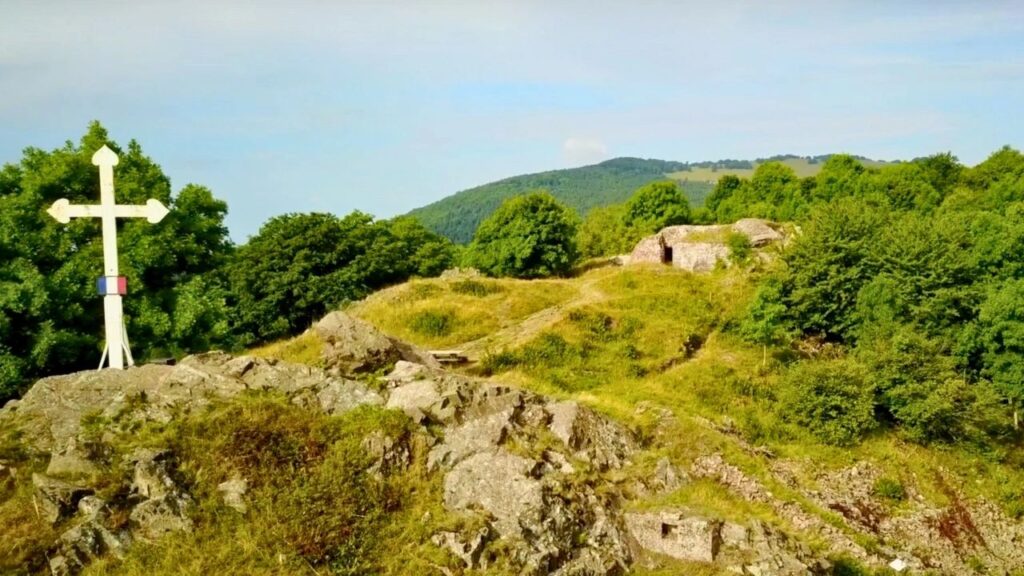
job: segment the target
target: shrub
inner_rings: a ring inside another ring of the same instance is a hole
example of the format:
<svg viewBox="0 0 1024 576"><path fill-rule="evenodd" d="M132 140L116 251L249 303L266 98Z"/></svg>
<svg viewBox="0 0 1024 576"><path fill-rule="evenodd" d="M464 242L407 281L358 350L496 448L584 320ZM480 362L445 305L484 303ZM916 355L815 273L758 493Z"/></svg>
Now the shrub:
<svg viewBox="0 0 1024 576"><path fill-rule="evenodd" d="M872 489L872 494L878 497L895 502L899 502L905 500L907 495L904 486L900 480L889 477L883 476L876 481Z"/></svg>
<svg viewBox="0 0 1024 576"><path fill-rule="evenodd" d="M743 266L750 262L753 255L753 248L749 239L746 235L733 231L726 236L725 244L730 249L730 258L731 262L739 266Z"/></svg>
<svg viewBox="0 0 1024 576"><path fill-rule="evenodd" d="M579 352L561 336L550 332L546 332L522 347L517 354L519 363L527 367L547 367L561 365L574 356L579 356Z"/></svg>
<svg viewBox="0 0 1024 576"><path fill-rule="evenodd" d="M786 419L808 429L813 435L823 442L840 446L854 444L875 426L874 409L874 390L865 377L865 371L859 364L845 359L799 363L785 375L781 397L783 414Z"/></svg>
<svg viewBox="0 0 1024 576"><path fill-rule="evenodd" d="M464 280L452 283L450 287L452 291L456 293L480 297L502 292L502 288L497 284L493 282L483 282L475 280Z"/></svg>
<svg viewBox="0 0 1024 576"><path fill-rule="evenodd" d="M457 320L455 312L451 310L424 310L414 315L410 321L410 329L416 333L426 336L439 337L448 335L452 333L455 327Z"/></svg>
<svg viewBox="0 0 1024 576"><path fill-rule="evenodd" d="M599 340L609 340L614 338L615 322L611 316L600 312L578 309L569 312L568 319L574 324L578 326L591 336Z"/></svg>

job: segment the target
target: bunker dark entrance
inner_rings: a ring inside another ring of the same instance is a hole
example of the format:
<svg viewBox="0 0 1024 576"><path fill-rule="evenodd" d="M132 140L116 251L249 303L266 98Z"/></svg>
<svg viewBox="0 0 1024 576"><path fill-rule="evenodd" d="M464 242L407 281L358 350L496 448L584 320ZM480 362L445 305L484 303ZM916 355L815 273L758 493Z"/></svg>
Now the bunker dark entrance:
<svg viewBox="0 0 1024 576"><path fill-rule="evenodd" d="M664 246L663 252L662 263L672 264L673 260L673 247L669 246Z"/></svg>

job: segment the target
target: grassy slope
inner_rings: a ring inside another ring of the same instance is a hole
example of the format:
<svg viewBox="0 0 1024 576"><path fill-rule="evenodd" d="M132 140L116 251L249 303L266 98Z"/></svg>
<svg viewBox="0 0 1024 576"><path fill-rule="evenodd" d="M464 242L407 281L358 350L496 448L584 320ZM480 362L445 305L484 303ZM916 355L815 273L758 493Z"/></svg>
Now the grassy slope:
<svg viewBox="0 0 1024 576"><path fill-rule="evenodd" d="M561 319L539 328L532 337L503 347L501 342L490 341L492 378L551 395L580 400L627 424L651 441L633 473L648 473L662 455L685 467L699 456L719 451L781 498L803 499L794 490L776 481L770 473L771 461L751 453L741 441L708 422L735 427L750 444L767 446L779 458L794 462L805 475L803 481L812 485L811 473L845 468L865 459L936 504L948 504L934 477L940 470L968 495L1006 502L1007 487L1024 482L1024 473L956 448L926 448L905 442L892 432L880 432L852 449L822 446L803 431L780 420L771 409L780 366L775 358L762 368L761 350L741 342L727 330L752 296L754 281L745 273L730 270L699 276L663 267L595 269L576 279L540 283L509 280L485 280L493 292L480 296L454 293L452 283L441 280L418 281L381 292L349 310L409 341L429 347L476 339L482 324L491 327L512 324L537 314L537 293L544 292L546 303L558 303ZM792 530L766 506L741 501L716 484L698 480L671 494L640 502L638 506L682 505L744 522L756 516ZM452 311L454 318L446 334L417 330L417 316L434 308ZM676 418L668 429L656 427L654 417L658 409L668 409ZM692 356L686 355L687 342L704 342ZM829 511L817 511L826 521L837 522ZM813 534L804 534L811 546L817 544ZM789 352L776 349L776 358Z"/></svg>
<svg viewBox="0 0 1024 576"><path fill-rule="evenodd" d="M574 279L537 281L495 280L418 280L382 291L348 309L397 336L426 347L460 348L487 335L484 364L493 370L492 379L583 402L632 427L646 446L624 474L648 477L662 456L685 469L699 456L718 452L780 498L805 502L800 493L773 478L771 466L790 463L800 484L813 487L815 474L867 460L936 505L948 503L934 477L939 470L967 495L998 500L1024 482L1024 474L962 450L925 448L903 442L896 434L881 432L851 450L823 446L775 416L772 397L780 369L776 359L761 367L761 350L738 341L728 330L752 296L756 277L731 269L697 276L666 267L596 268ZM394 412L372 409L340 417L315 416L276 398L257 395L188 415L174 422L131 429L107 447L116 460L137 446L168 446L181 456L183 472L195 479L197 531L134 548L125 561L104 560L91 565L85 574L205 574L215 572L272 575L317 572L295 550L325 545L321 538L338 532L330 522L360 518L345 556L329 563L340 573L422 574L451 560L429 542L430 534L459 525L441 506L440 476L425 469L425 445L413 445L413 467L383 481L366 476L360 440L371 429L402 429L408 424ZM768 506L744 501L714 482L698 479L669 494L650 496L633 504L640 509L681 506L745 524L758 517L799 535ZM0 506L0 573L38 555L55 538L30 510L31 492L23 482ZM252 508L245 520L222 506L215 486L238 471L254 481L249 497ZM317 363L318 342L307 335L255 351L261 355ZM0 458L26 472L45 469L46 462L21 453L16 437L0 429ZM636 567L637 575L690 574L712 576L720 573L709 565L666 563L656 571ZM828 522L842 526L832 512L809 508ZM777 456L770 461L749 447L764 445ZM822 546L815 534L802 534L811 547ZM354 481L362 497L348 499ZM856 536L867 547L871 539ZM498 566L488 574L505 573Z"/></svg>

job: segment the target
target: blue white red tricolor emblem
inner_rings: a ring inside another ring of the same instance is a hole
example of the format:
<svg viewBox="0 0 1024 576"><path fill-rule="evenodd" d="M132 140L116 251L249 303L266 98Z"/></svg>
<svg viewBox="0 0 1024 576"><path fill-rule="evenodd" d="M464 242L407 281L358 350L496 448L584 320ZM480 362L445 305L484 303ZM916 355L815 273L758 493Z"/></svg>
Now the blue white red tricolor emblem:
<svg viewBox="0 0 1024 576"><path fill-rule="evenodd" d="M100 295L127 295L127 285L126 278L122 276L100 277L97 281L97 290Z"/></svg>

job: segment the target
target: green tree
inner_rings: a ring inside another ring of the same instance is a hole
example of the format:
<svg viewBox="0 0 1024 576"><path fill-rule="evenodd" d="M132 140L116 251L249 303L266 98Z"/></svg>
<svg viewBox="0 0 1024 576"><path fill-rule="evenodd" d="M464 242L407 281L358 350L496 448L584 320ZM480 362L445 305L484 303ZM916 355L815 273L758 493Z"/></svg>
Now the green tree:
<svg viewBox="0 0 1024 576"><path fill-rule="evenodd" d="M828 201L838 198L854 195L861 195L862 189L862 182L861 177L866 171L865 167L853 156L846 154L836 154L828 158L823 165L821 170L816 177L816 184L814 188L815 200L820 201Z"/></svg>
<svg viewBox="0 0 1024 576"><path fill-rule="evenodd" d="M752 191L758 203L762 203L766 206L756 214L750 214L763 217L784 220L792 219L795 215L798 206L802 204L800 182L792 168L780 162L766 162L758 166L751 178Z"/></svg>
<svg viewBox="0 0 1024 576"><path fill-rule="evenodd" d="M668 226L688 223L690 219L690 208L687 200L680 190L676 182L663 181L650 183L638 188L626 203L624 221L627 226L640 231L642 235L654 233Z"/></svg>
<svg viewBox="0 0 1024 576"><path fill-rule="evenodd" d="M1011 404L1013 412L1014 428L1020 429L1020 409L1024 399L1024 279L1015 279L993 287L979 310L976 336L982 350L983 374L989 377Z"/></svg>
<svg viewBox="0 0 1024 576"><path fill-rule="evenodd" d="M589 213L583 221L578 230L577 243L582 258L592 258L620 254L630 252L641 237L639 233L625 224L625 204L616 204L611 206L596 208Z"/></svg>
<svg viewBox="0 0 1024 576"><path fill-rule="evenodd" d="M762 366L767 366L767 351L769 346L776 345L783 343L791 337L791 330L787 324L786 317L786 307L782 302L782 286L777 278L769 277L759 287L754 299L739 326L739 334L746 340L762 346L763 355Z"/></svg>
<svg viewBox="0 0 1024 576"><path fill-rule="evenodd" d="M857 356L868 369L870 377L876 388L879 414L899 427L906 436L919 443L973 441L981 441L997 432L998 426L994 425L994 393L987 381L969 382L957 371L956 363L945 344L937 339L929 338L910 325L893 325L884 333L879 332L869 341L863 341L858 344Z"/></svg>
<svg viewBox="0 0 1024 576"><path fill-rule="evenodd" d="M372 290L416 276L435 276L451 265L454 251L450 242L427 230L417 221L408 217L377 221L367 214L354 212L343 218L323 213L287 214L269 219L254 237L238 249L228 268L233 302L235 329L243 343L269 340L294 334L306 328L329 311L346 302L362 298Z"/></svg>
<svg viewBox="0 0 1024 576"><path fill-rule="evenodd" d="M920 165L912 163L899 163L880 168L879 170L866 176L867 188L885 198L886 202L896 210L929 212L937 207L941 203L943 196L929 181L929 175Z"/></svg>
<svg viewBox="0 0 1024 576"><path fill-rule="evenodd" d="M952 153L947 152L916 159L912 162L920 167L925 179L938 193L940 197L944 198L951 193L960 182L963 174L964 168Z"/></svg>
<svg viewBox="0 0 1024 576"><path fill-rule="evenodd" d="M705 201L705 207L713 213L716 213L720 205L725 201L732 197L741 186L743 181L738 176L726 174L719 178L710 194Z"/></svg>
<svg viewBox="0 0 1024 576"><path fill-rule="evenodd" d="M91 164L91 155L105 143L120 156L115 173L115 192L118 203L141 204L154 197L172 210L159 225L133 219L119 223L120 272L128 278L129 295L125 302L125 317L136 359L143 359L155 353L191 351L196 337L184 327L192 324L198 331L220 323L214 319L227 315L215 271L232 250L223 221L228 207L204 188L190 184L173 196L170 181L134 140L124 148L113 142L100 124L93 121L77 145L69 141L63 147L49 152L27 147L19 164L6 164L0 172L0 397L12 396L27 378L96 366L102 343L102 299L95 294L96 278L103 273L100 225L97 219L75 219L61 226L44 211L58 198L68 198L72 203L95 204L100 200L97 168ZM224 331L213 330L212 337L219 338Z"/></svg>
<svg viewBox="0 0 1024 576"><path fill-rule="evenodd" d="M811 431L817 438L826 443L843 446L854 444L876 425L874 414L874 391L862 366L854 361L846 359L799 363L789 370L785 376L780 397L784 418Z"/></svg>
<svg viewBox="0 0 1024 576"><path fill-rule="evenodd" d="M984 190L991 187L997 182L1009 180L1016 180L1024 175L1024 154L1008 146L1004 147L990 155L986 160L963 173L963 180L969 187L979 190Z"/></svg>
<svg viewBox="0 0 1024 576"><path fill-rule="evenodd" d="M853 199L845 199L815 208L804 225L803 232L784 255L786 267L782 275L782 288L779 294L787 308L787 317L805 334L815 334L841 340L852 338L858 320L855 314L858 293L863 286L878 273L878 262L871 258L878 245L878 239L887 222L885 212Z"/></svg>
<svg viewBox="0 0 1024 576"><path fill-rule="evenodd" d="M578 220L575 215L546 192L535 192L509 199L480 225L467 253L468 262L488 275L533 278L567 274L579 258L575 241Z"/></svg>
<svg viewBox="0 0 1024 576"><path fill-rule="evenodd" d="M234 301L236 324L245 341L267 340L292 334L306 328L328 310L345 302L365 295L368 290L361 276L370 273L363 268L361 275L353 274L348 265L357 257L365 253L372 241L368 233L372 220L370 216L356 212L343 219L325 213L289 214L275 217L263 224L257 234L239 249L230 266L231 291Z"/></svg>

